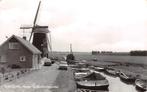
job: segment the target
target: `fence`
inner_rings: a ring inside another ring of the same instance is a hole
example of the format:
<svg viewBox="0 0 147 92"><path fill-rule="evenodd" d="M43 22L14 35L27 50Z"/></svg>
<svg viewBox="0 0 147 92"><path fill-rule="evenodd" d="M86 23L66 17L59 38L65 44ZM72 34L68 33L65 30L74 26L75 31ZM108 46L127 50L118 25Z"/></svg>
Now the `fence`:
<svg viewBox="0 0 147 92"><path fill-rule="evenodd" d="M2 74L0 74L0 85L1 85L5 83L10 81L15 80L25 75L26 74L30 73L32 70L33 69L14 69L13 71L4 73Z"/></svg>

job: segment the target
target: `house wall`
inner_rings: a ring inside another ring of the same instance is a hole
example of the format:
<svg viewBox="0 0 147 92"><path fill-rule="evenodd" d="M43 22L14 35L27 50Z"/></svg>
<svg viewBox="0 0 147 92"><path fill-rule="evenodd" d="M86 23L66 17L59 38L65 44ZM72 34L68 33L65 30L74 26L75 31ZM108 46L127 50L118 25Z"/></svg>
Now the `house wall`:
<svg viewBox="0 0 147 92"><path fill-rule="evenodd" d="M8 65L10 65L14 64L18 65L23 68L32 68L33 67L32 64L33 66L32 61L32 56L33 56L31 52L25 47L20 43L19 44L19 49L9 49L9 41L5 43L1 46L0 51L0 56L6 56L6 62L4 62ZM26 60L24 61L20 61L20 56L25 56Z"/></svg>
<svg viewBox="0 0 147 92"><path fill-rule="evenodd" d="M33 67L31 68L35 69L39 69L40 61L40 55L36 54L34 54L32 59L32 63Z"/></svg>

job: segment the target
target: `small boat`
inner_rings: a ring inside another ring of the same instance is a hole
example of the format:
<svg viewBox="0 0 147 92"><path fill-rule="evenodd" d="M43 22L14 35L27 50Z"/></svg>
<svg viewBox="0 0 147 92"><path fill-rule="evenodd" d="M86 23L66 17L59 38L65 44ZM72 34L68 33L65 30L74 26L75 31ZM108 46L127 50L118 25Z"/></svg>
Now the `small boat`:
<svg viewBox="0 0 147 92"><path fill-rule="evenodd" d="M98 67L94 67L94 70L97 71L105 71L105 69L106 68L102 67L96 66Z"/></svg>
<svg viewBox="0 0 147 92"><path fill-rule="evenodd" d="M120 72L119 75L120 79L125 82L127 83L131 83L135 82L136 78L136 77L130 74L131 75L127 74L126 74L122 72Z"/></svg>
<svg viewBox="0 0 147 92"><path fill-rule="evenodd" d="M97 58L93 58L92 61L98 61L98 59Z"/></svg>
<svg viewBox="0 0 147 92"><path fill-rule="evenodd" d="M87 75L87 76L80 79L81 80L76 81L77 87L78 88L90 89L95 90L108 90L109 83L107 79L103 76L100 74L96 72L92 72L91 74Z"/></svg>
<svg viewBox="0 0 147 92"><path fill-rule="evenodd" d="M78 80L90 74L92 72L87 68L82 68L80 69L75 69L74 72L74 76L75 80Z"/></svg>
<svg viewBox="0 0 147 92"><path fill-rule="evenodd" d="M136 79L135 82L136 88L144 91L147 91L147 80L141 79Z"/></svg>
<svg viewBox="0 0 147 92"><path fill-rule="evenodd" d="M119 72L112 68L107 68L105 71L106 74L113 76L117 76L119 73Z"/></svg>
<svg viewBox="0 0 147 92"><path fill-rule="evenodd" d="M78 88L76 91L77 92L110 92L107 90L97 90L85 89Z"/></svg>
<svg viewBox="0 0 147 92"><path fill-rule="evenodd" d="M69 67L73 70L77 69L78 68L80 67L74 64L69 64Z"/></svg>

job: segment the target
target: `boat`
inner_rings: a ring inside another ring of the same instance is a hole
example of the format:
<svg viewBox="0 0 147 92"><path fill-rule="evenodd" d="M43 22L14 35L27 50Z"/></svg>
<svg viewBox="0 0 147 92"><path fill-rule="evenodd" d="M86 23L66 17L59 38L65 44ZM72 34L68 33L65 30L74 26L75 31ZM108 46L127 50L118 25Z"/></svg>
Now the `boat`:
<svg viewBox="0 0 147 92"><path fill-rule="evenodd" d="M109 83L107 79L99 73L95 72L90 73L92 74L87 75L87 76L80 79L81 80L76 81L77 87L77 88L81 88L95 90L108 90Z"/></svg>
<svg viewBox="0 0 147 92"><path fill-rule="evenodd" d="M117 76L119 73L119 72L112 68L107 68L105 71L106 74L113 76Z"/></svg>
<svg viewBox="0 0 147 92"><path fill-rule="evenodd" d="M107 90L97 90L85 89L78 88L75 92L110 92Z"/></svg>
<svg viewBox="0 0 147 92"><path fill-rule="evenodd" d="M90 74L92 72L87 68L83 68L79 69L75 69L74 72L74 77L76 81Z"/></svg>
<svg viewBox="0 0 147 92"><path fill-rule="evenodd" d="M135 82L136 88L140 90L147 91L147 80L143 79L136 79Z"/></svg>
<svg viewBox="0 0 147 92"><path fill-rule="evenodd" d="M131 83L135 82L136 79L135 76L134 76L130 74L126 74L122 72L120 72L119 75L120 79L125 82L127 83Z"/></svg>
<svg viewBox="0 0 147 92"><path fill-rule="evenodd" d="M97 58L93 58L92 61L98 61L98 59Z"/></svg>
<svg viewBox="0 0 147 92"><path fill-rule="evenodd" d="M93 70L98 71L105 71L105 69L106 68L97 66L93 68L95 69Z"/></svg>

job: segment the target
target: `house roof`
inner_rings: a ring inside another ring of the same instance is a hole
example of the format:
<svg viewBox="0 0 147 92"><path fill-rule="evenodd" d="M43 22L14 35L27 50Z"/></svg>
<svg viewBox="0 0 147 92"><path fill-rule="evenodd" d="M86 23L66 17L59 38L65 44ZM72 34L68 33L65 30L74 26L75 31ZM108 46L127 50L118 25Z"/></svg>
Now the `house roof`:
<svg viewBox="0 0 147 92"><path fill-rule="evenodd" d="M11 37L6 40L3 44L10 40L10 39L15 38L17 40L23 45L30 51L34 54L41 54L41 51L38 49L28 41L22 38L15 35L12 35Z"/></svg>

